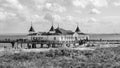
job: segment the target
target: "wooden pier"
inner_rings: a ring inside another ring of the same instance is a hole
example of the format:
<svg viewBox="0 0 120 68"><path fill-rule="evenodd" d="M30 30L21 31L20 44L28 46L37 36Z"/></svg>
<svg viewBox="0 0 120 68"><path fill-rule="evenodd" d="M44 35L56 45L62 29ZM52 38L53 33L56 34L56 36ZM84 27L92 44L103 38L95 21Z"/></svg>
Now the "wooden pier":
<svg viewBox="0 0 120 68"><path fill-rule="evenodd" d="M77 45L75 44L78 43L79 45L79 46L86 43L97 44L103 43L106 44L120 44L120 40L82 40L78 41L80 40L68 42L58 41L52 41L44 40L40 41L32 40L20 39L16 39L18 40L0 40L0 43L11 43L12 44L12 48L17 47L18 47L18 46L22 48L24 43L25 44L26 44L28 49L31 48L36 48L36 45L40 45L40 48L47 48L45 47L49 48L53 48L64 47L65 46L70 47L72 43L73 46Z"/></svg>

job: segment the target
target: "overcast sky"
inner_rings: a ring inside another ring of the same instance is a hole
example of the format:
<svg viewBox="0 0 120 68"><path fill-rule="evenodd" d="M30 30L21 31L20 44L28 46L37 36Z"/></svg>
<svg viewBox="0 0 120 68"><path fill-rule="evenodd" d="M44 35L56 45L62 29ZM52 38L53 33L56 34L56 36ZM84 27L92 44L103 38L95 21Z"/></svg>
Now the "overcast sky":
<svg viewBox="0 0 120 68"><path fill-rule="evenodd" d="M28 29L29 30L31 23L32 20L33 24L33 25L36 31L47 31L50 29L52 20L54 22L54 26L57 27L59 23L59 25L60 27L65 29L74 31L78 23L82 32L89 33L120 33L120 0L0 0L0 33L27 33Z"/></svg>

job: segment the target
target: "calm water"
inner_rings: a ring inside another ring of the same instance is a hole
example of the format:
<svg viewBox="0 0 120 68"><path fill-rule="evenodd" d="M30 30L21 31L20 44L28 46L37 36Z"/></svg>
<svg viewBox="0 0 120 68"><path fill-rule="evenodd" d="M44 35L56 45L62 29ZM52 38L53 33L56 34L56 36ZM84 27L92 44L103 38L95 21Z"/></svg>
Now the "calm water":
<svg viewBox="0 0 120 68"><path fill-rule="evenodd" d="M120 34L91 34L89 35L90 39L97 39L110 40L120 40Z"/></svg>

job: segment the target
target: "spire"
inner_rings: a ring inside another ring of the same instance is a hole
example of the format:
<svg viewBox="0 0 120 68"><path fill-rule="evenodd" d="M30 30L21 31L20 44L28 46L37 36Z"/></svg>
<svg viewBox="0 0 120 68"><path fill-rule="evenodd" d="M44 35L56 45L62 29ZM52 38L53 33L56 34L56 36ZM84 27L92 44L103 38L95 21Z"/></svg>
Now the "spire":
<svg viewBox="0 0 120 68"><path fill-rule="evenodd" d="M58 25L57 29L59 29L59 22Z"/></svg>
<svg viewBox="0 0 120 68"><path fill-rule="evenodd" d="M77 22L77 27L75 31L76 32L78 33L81 32L79 28L78 24Z"/></svg>
<svg viewBox="0 0 120 68"><path fill-rule="evenodd" d="M80 32L80 30L78 26L77 27L75 31L76 32Z"/></svg>
<svg viewBox="0 0 120 68"><path fill-rule="evenodd" d="M35 32L34 28L33 27L32 23L31 21L31 26L29 30L29 32Z"/></svg>
<svg viewBox="0 0 120 68"><path fill-rule="evenodd" d="M58 22L58 27L55 29L56 33L61 34L62 32L60 30L59 24Z"/></svg>
<svg viewBox="0 0 120 68"><path fill-rule="evenodd" d="M49 31L54 31L54 29L53 25L52 25Z"/></svg>
<svg viewBox="0 0 120 68"><path fill-rule="evenodd" d="M52 21L52 25L49 31L55 31L55 30L53 26L53 22Z"/></svg>

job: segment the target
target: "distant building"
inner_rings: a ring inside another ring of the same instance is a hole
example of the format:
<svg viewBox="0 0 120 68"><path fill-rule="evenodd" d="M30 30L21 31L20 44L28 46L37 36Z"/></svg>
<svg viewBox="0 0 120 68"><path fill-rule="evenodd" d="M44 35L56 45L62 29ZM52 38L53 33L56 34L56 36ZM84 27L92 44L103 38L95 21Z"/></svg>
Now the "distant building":
<svg viewBox="0 0 120 68"><path fill-rule="evenodd" d="M59 26L55 29L53 25L52 25L49 31L47 32L35 32L34 28L33 27L33 26L30 27L28 37L29 40L39 40L37 41L42 40L56 41L63 42L69 42L67 43L79 40L80 42L80 40L84 40L89 39L89 36L81 32L78 26L77 27L75 31L75 32L70 31L72 30L66 30L59 27Z"/></svg>

